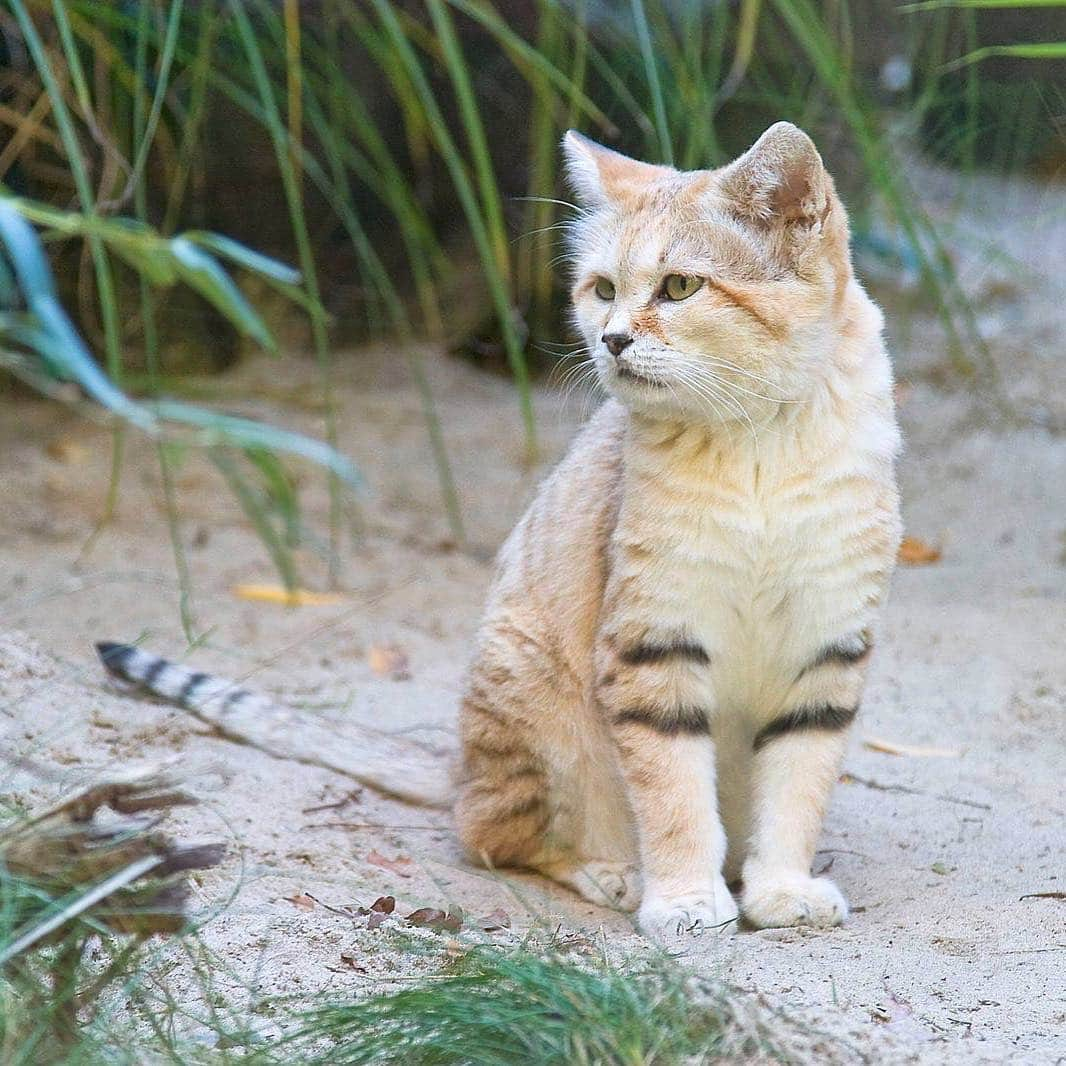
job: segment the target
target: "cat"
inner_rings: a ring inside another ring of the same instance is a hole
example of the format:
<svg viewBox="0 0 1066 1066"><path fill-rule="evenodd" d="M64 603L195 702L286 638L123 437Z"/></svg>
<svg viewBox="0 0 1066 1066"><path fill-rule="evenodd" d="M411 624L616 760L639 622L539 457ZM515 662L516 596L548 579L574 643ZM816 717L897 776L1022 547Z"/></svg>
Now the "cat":
<svg viewBox="0 0 1066 1066"><path fill-rule="evenodd" d="M226 735L287 758L324 766L413 803L453 805L458 836L473 859L488 866L534 869L600 904L633 911L647 936L672 943L745 919L753 926L838 925L848 913L835 884L810 872L821 821L858 707L872 644L871 629L893 570L901 532L894 464L900 444L881 314L852 275L846 214L811 139L792 124L778 122L743 156L720 170L685 172L628 159L571 131L563 139L570 179L582 206L572 231L574 315L608 398L538 493L502 548L460 709L458 763L453 781L428 752L369 729L350 745L328 724L266 702L240 686L122 644L100 643L97 651L110 672L181 705Z"/></svg>
<svg viewBox="0 0 1066 1066"><path fill-rule="evenodd" d="M852 274L846 213L811 138L784 121L769 128L746 154L721 169L686 172L636 161L568 131L563 150L580 212L571 229L574 318L608 398L548 478L502 548L460 710L461 756L454 818L468 854L486 865L537 870L596 902L636 912L641 929L654 939L686 938L743 918L754 927L837 925L848 913L840 890L810 870L823 815L859 703L872 644L871 629L894 566L901 531L894 466L900 445L882 315ZM739 908L729 884L741 884Z"/></svg>

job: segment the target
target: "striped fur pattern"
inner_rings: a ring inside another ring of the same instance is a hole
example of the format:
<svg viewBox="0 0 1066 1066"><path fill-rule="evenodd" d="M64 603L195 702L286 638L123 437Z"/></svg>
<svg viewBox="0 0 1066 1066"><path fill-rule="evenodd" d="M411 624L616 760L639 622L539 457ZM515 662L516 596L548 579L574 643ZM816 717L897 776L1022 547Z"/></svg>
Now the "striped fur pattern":
<svg viewBox="0 0 1066 1066"><path fill-rule="evenodd" d="M880 313L852 276L845 211L811 141L784 123L773 126L745 156L721 170L683 173L630 160L571 133L563 146L582 207L572 233L575 319L587 344L590 368L610 396L542 487L501 551L461 711L462 761L456 809L458 831L470 854L488 865L537 869L597 901L634 910L648 935L672 939L731 924L740 910L753 926L834 925L848 910L837 886L810 873L822 817L859 704L875 621L894 563L900 531L894 461L899 443ZM668 297L671 274L691 278L680 301ZM740 880L739 903L728 885Z"/></svg>
<svg viewBox="0 0 1066 1066"><path fill-rule="evenodd" d="M248 709L269 705L269 701L236 683L220 677L191 669L133 645L110 642L99 642L96 649L104 666L115 676L144 688L156 696L195 712L224 718L240 708Z"/></svg>
<svg viewBox="0 0 1066 1066"><path fill-rule="evenodd" d="M329 769L400 799L423 806L449 807L453 795L452 768L441 756L408 737L401 737L348 722L341 737L334 724L322 716L282 705L238 683L179 664L129 644L103 642L95 645L102 662L112 675L186 709L226 737L282 758Z"/></svg>

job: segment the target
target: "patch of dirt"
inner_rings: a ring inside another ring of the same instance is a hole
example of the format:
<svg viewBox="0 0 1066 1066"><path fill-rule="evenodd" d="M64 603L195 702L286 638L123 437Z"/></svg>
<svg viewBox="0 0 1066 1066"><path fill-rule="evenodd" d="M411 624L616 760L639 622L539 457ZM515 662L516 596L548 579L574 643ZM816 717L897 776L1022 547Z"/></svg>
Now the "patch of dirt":
<svg viewBox="0 0 1066 1066"><path fill-rule="evenodd" d="M1062 770L1066 739L1066 570L1062 562L1066 441L1039 428L988 428L964 393L922 382L936 330L911 320L893 341L900 378L915 378L900 394L908 449L901 466L907 532L943 549L938 562L900 569L879 636L864 710L832 805L815 866L830 870L855 909L849 924L836 931L746 931L707 939L687 962L798 1020L809 1058L883 1062L1050 1063L1066 1055L1066 917ZM185 647L160 481L151 450L130 438L118 516L86 554L82 550L104 503L111 437L49 404L27 402L0 412L4 507L0 517L0 723L4 750L33 759L41 771L9 770L1 788L35 804L112 764L177 755L208 803L179 816L187 837L230 839L234 858L196 883L200 904L221 910L202 935L255 997L396 988L437 963L407 946L411 936L439 946L449 932L407 928L399 940L391 917L374 930L345 913L393 894L399 915L427 907L479 917L504 912L512 926L487 935L517 938L532 921L618 955L639 947L630 922L531 876L493 876L464 863L444 815L388 801L331 772L279 760L218 738L183 712L119 692L106 681L91 649L94 641L145 638L147 647L180 655ZM526 467L516 398L506 382L425 352L476 551L462 554L451 547L417 397L392 350L341 353L336 391L343 449L358 460L371 487L346 533L340 604L292 608L235 597L233 585L277 581L265 553L210 466L190 453L176 475L198 634L207 634L194 662L321 715L341 732L350 722L403 731L445 748L494 550L579 422L581 403L544 388L536 396L544 461ZM219 381L229 407L319 433L313 405L281 403L278 396L315 394L312 364L293 358L252 363ZM1015 394L1050 405L1066 394L1066 360L1051 364L1042 348L1027 363L1025 330L1036 345L1066 301L1022 292L1008 310L1015 327L1001 353ZM323 530L328 503L320 474L305 471L303 492L310 528ZM309 550L301 558L304 585L325 589L324 561ZM863 746L866 737L950 755L892 755ZM383 668L381 648L403 669Z"/></svg>

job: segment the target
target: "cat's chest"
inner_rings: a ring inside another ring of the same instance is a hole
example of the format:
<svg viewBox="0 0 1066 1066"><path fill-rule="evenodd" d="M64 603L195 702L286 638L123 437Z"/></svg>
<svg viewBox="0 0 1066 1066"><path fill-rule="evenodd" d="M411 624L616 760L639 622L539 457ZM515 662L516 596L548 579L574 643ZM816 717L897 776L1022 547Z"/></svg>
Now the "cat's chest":
<svg viewBox="0 0 1066 1066"><path fill-rule="evenodd" d="M695 614L726 615L740 625L788 624L803 602L819 594L827 576L844 551L841 523L823 506L819 506L820 486L813 482L806 485L725 493L707 493L704 499L693 500L688 522L678 521L674 533L663 538L663 568L688 587L687 601Z"/></svg>
<svg viewBox="0 0 1066 1066"><path fill-rule="evenodd" d="M625 513L619 531L620 555L630 579L617 582L622 600L633 590L631 609L645 612L649 622L697 636L719 662L764 661L775 656L789 665L863 623L863 614L878 592L888 537L878 534L878 485L867 473L846 462L772 477L762 470L745 470L712 482L660 483L640 507Z"/></svg>

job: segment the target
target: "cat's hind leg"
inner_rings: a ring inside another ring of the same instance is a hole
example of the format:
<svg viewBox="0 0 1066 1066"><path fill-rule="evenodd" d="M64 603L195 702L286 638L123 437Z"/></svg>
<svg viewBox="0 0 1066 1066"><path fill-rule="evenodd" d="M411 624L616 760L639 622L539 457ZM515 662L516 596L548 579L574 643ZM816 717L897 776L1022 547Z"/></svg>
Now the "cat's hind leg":
<svg viewBox="0 0 1066 1066"><path fill-rule="evenodd" d="M591 903L629 912L637 910L641 898L641 880L637 863L620 860L584 860L573 858L565 858L547 862L535 867L540 873L570 888Z"/></svg>
<svg viewBox="0 0 1066 1066"><path fill-rule="evenodd" d="M487 866L529 868L574 890L590 902L623 910L635 910L640 898L640 877L628 828L629 815L617 770L601 753L610 750L609 736L592 736L603 729L599 721L590 717L582 693L557 672L548 677L543 656L515 655L512 647L504 665L498 652L483 654L473 668L461 711L462 766L455 815L460 838L470 855Z"/></svg>

